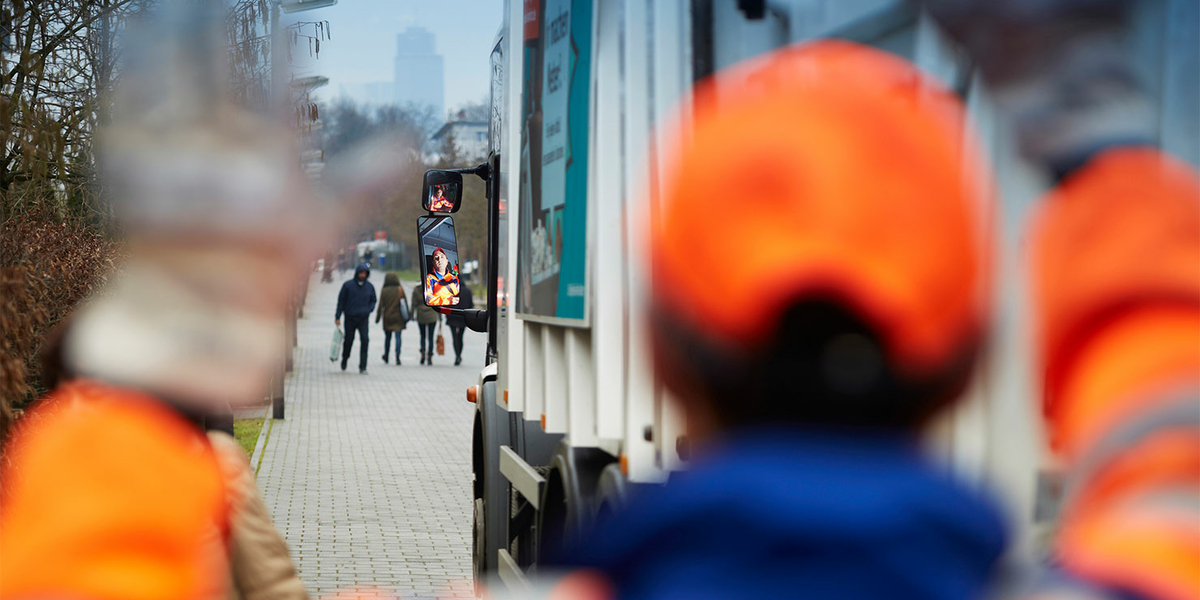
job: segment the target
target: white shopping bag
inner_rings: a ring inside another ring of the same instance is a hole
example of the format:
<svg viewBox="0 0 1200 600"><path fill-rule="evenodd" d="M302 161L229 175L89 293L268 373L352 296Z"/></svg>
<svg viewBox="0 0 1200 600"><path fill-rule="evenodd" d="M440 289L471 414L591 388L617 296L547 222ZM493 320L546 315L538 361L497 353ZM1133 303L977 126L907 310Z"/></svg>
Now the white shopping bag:
<svg viewBox="0 0 1200 600"><path fill-rule="evenodd" d="M344 338L344 332L340 327L336 327L333 336L331 344L329 358L331 362L335 362L339 359Z"/></svg>

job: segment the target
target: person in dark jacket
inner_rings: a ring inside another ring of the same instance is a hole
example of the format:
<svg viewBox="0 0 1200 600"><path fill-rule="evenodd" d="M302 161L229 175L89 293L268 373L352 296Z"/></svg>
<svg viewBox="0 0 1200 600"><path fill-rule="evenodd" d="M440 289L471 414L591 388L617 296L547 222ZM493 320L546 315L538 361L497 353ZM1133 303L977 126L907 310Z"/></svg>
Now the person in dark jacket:
<svg viewBox="0 0 1200 600"><path fill-rule="evenodd" d="M446 316L446 323L451 329L454 350L456 356L454 364L457 366L461 364L462 360L463 338L466 326L465 320L462 316L452 315ZM466 285L461 285L459 296L460 301L457 308L468 309L473 308L473 299L470 287Z"/></svg>
<svg viewBox="0 0 1200 600"><path fill-rule="evenodd" d="M370 264L364 262L356 269L354 278L345 282L340 290L335 317L335 325L340 325L342 314L346 315L346 334L344 339L341 366L342 371L346 370L356 330L360 338L360 351L359 372L365 375L367 371L368 333L369 319L376 306L377 297L373 284L369 283Z"/></svg>
<svg viewBox="0 0 1200 600"><path fill-rule="evenodd" d="M421 365L432 365L432 358L435 346L435 330L441 314L426 304L424 298L424 290L421 283L417 283L412 290L410 306L415 310L420 334Z"/></svg>
<svg viewBox="0 0 1200 600"><path fill-rule="evenodd" d="M401 364L401 332L405 327L410 313L407 305L407 301L400 287L399 277L394 273L387 273L380 295L379 307L376 312L375 320L378 324L382 318L385 341L382 359L384 363L388 363L388 354L392 335L395 334L395 357L397 366Z"/></svg>

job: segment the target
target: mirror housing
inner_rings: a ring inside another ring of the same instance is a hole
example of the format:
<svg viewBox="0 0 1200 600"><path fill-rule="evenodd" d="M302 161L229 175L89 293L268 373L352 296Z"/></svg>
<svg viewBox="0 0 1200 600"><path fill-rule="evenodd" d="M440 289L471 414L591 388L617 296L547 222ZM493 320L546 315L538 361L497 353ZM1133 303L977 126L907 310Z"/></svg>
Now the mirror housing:
<svg viewBox="0 0 1200 600"><path fill-rule="evenodd" d="M427 170L424 175L422 193L422 205L424 209L432 213L450 214L458 211L461 204L463 189L462 173L449 170Z"/></svg>

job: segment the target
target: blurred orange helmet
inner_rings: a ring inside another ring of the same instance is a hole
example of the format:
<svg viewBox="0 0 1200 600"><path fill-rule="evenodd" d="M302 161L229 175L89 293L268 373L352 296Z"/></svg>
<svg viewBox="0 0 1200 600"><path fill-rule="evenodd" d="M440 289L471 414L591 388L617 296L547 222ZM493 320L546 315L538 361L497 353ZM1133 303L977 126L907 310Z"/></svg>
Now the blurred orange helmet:
<svg viewBox="0 0 1200 600"><path fill-rule="evenodd" d="M1065 499L1054 551L1062 567L1085 579L1148 598L1196 599L1200 577L1200 522L1193 499L1200 488L1200 431L1195 427L1200 389L1200 179L1191 167L1151 147L1128 147L1104 151L1069 177L1041 202L1032 237L1034 292L1046 416L1052 443L1072 470L1073 485Z"/></svg>
<svg viewBox="0 0 1200 600"><path fill-rule="evenodd" d="M1147 410L1145 396L1162 391L1150 388L1174 383L1195 384L1200 370L1200 334L1195 325L1200 313L1200 179L1191 167L1151 147L1135 147L1105 151L1061 184L1043 202L1034 224L1032 240L1035 305L1044 391L1044 407L1055 446L1070 454L1136 410ZM1146 310L1175 312L1177 317L1131 329L1108 327L1123 318ZM1110 343L1096 344L1101 331L1121 336Z"/></svg>
<svg viewBox="0 0 1200 600"><path fill-rule="evenodd" d="M5 453L0 490L0 595L1 599L74 598L84 600L193 599L223 597L229 576L225 549L226 509L224 489L216 459L202 432L158 401L140 393L95 382L75 381L59 388L19 422Z"/></svg>
<svg viewBox="0 0 1200 600"><path fill-rule="evenodd" d="M980 222L985 212L986 180L965 126L963 106L951 92L898 56L845 41L825 40L789 47L725 70L695 88L692 131L668 157L667 174L651 235L655 309L717 345L750 352L769 342L785 309L801 300L826 299L848 308L877 334L889 361L902 374L927 375L938 371L978 341L985 318L986 278Z"/></svg>

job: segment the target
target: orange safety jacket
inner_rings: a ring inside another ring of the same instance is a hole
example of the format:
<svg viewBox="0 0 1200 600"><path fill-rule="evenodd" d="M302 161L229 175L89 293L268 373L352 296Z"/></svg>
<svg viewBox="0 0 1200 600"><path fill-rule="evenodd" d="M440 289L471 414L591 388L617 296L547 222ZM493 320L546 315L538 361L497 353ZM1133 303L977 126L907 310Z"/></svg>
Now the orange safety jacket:
<svg viewBox="0 0 1200 600"><path fill-rule="evenodd" d="M1067 462L1068 482L1055 552L1064 569L1090 582L1148 598L1179 600L1200 598L1200 353L1200 179L1190 167L1151 148L1125 148L1102 153L1045 198L1034 232L1035 303L1038 315L1046 413L1052 444Z"/></svg>
<svg viewBox="0 0 1200 600"><path fill-rule="evenodd" d="M84 600L200 599L224 597L229 579L227 554L228 520L224 487L218 463L204 432L163 403L138 391L89 380L76 380L60 386L18 422L5 449L0 482L0 599L73 598Z"/></svg>
<svg viewBox="0 0 1200 600"><path fill-rule="evenodd" d="M426 280L426 294L428 299L427 303L431 306L448 306L452 305L452 298L457 297L459 290L459 281L456 275L451 272L446 272L442 277L438 277L435 272L428 274Z"/></svg>

